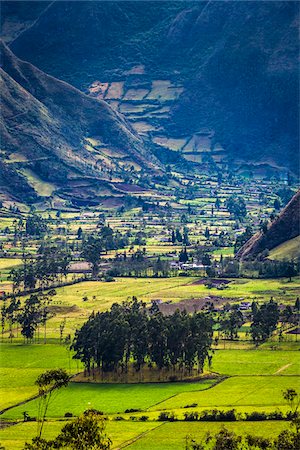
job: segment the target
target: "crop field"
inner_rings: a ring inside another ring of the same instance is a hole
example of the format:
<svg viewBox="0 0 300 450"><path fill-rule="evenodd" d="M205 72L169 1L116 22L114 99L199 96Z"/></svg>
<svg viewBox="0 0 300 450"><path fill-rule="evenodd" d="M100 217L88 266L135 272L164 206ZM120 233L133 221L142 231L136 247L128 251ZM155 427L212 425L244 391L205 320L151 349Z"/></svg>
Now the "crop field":
<svg viewBox="0 0 300 450"><path fill-rule="evenodd" d="M0 260L0 291L12 293L12 282L9 278L10 269L21 267L23 252L37 261L44 242L52 242L60 248L69 247L71 254L71 263L67 274L56 278L55 295L51 301L46 328L40 323L30 344L26 344L18 321L10 324L8 316L2 327L2 338L0 346L0 391L2 418L8 426L0 431L0 440L7 450L22 450L25 440L30 440L36 433L36 422L22 423L24 410L33 418L37 416L36 377L48 369L63 368L74 377L68 387L56 393L48 411L45 437L55 437L64 424L66 412L76 416L91 408L102 411L107 417L107 431L113 442L113 449L123 448L153 450L183 450L187 434L199 439L208 431L218 431L223 423L202 422L186 423L184 414L215 409L227 411L234 408L239 415L238 421L225 424L227 428L243 433L272 436L289 425L283 420L258 422L242 420L247 413L280 411L285 414L289 409L281 394L287 389L300 389L300 355L296 323L279 321L272 336L256 347L251 338L251 310L249 305L255 300L259 306L273 298L281 312L289 305L295 311L296 298L300 296L300 276L264 278L254 266L244 267L235 275L221 273L221 262L233 257L236 239L250 224L255 232L260 226L257 217L268 218L274 211L273 205L277 186L274 181L262 181L259 190L255 181L218 183L216 177L186 177L175 172L168 189L159 184L141 189L116 177L111 180L117 190L114 205L112 199L104 198L102 207L61 211L42 207L36 212L47 222L48 232L41 236L29 236L23 231L18 234L18 215L5 209L6 216L0 218L1 255ZM138 377L126 384L109 374L102 384L84 376L82 363L74 359L64 340L73 337L92 312L105 312L115 303L120 303L133 297L143 300L149 309L155 301L164 314L172 314L178 307L191 313L212 307L215 320L212 363L204 367L204 376L196 381L171 382L168 371L163 383L143 375L139 378L148 382L134 383ZM179 137L164 136L163 130L155 132L155 120L151 121L151 112L167 114L171 102L181 88L167 82L150 85L149 92L128 91L122 82L102 87L107 97L118 101L118 108L126 109L130 121L152 131L157 143L178 152L188 140L191 148L184 148L203 158L203 143L189 136ZM91 280L91 266L81 254L85 237L94 232L98 233L104 223L127 238L126 245L108 248L101 253L98 281ZM230 307L249 301L237 338L231 340L219 329L219 317ZM150 272L114 273L116 262L126 254L127 261L133 260L137 253L150 261ZM225 201L231 196L243 196L247 201L247 217L239 222L228 210ZM296 239L270 252L270 259L283 260L288 253L297 258ZM99 141L89 139L90 150L110 161L115 155ZM50 196L53 186L34 178L33 173L27 172L32 184L41 195ZM133 208L121 207L120 197L129 193L138 201ZM203 252L209 254L216 275L209 276L203 260ZM167 276L162 272L154 273L151 269L157 262L169 264ZM158 420L161 413L174 413L178 420L173 423ZM173 231L188 235L188 245L176 239L172 241ZM179 264L179 256L186 247L188 255L187 264ZM149 210L140 206L141 200L155 203L155 208ZM30 295L20 295L21 309ZM130 115L130 111L141 115L135 119ZM121 149L118 154L119 160L125 157ZM216 208L216 197L222 203ZM30 212L23 215L24 224ZM182 187L186 188L186 195L181 194ZM111 195L106 187L103 195ZM9 297L1 306L9 304ZM262 199L261 190L267 198Z"/></svg>
<svg viewBox="0 0 300 450"><path fill-rule="evenodd" d="M35 395L37 391L34 383L38 375L44 371L51 368L64 368L71 373L75 373L79 371L81 366L78 362L73 360L66 349L63 345L53 345L43 344L39 345L7 344L1 344L0 372L1 378L0 386L1 410L23 401Z"/></svg>
<svg viewBox="0 0 300 450"><path fill-rule="evenodd" d="M115 282L110 283L93 281L84 282L71 286L58 288L55 301L63 304L74 305L91 310L104 310L110 307L113 302L120 302L134 295L145 302L149 302L154 299L159 299L166 301L178 302L185 299L203 298L211 296L215 296L238 300L255 299L259 301L269 300L270 296L282 301L286 301L300 294L300 282L297 277L290 283L286 279L262 280L243 279L241 280L231 280L226 289L221 291L216 288L207 288L201 278L197 277L185 277L181 278L160 278L156 279L130 278L117 278ZM86 295L89 300L83 303L82 298Z"/></svg>
<svg viewBox="0 0 300 450"><path fill-rule="evenodd" d="M273 350L261 348L255 349L216 350L213 359L211 371L229 377L224 379L205 379L199 382L189 382L126 384L72 383L57 393L49 408L48 417L50 421L46 423L45 437L51 438L56 435L64 424L61 420L66 412L77 415L90 408L101 410L108 416L107 431L113 442L113 449L121 448L125 445L133 449L183 449L186 435L199 439L208 431L218 431L223 424L206 422L190 423L182 422L185 412L198 411L217 408L223 410L234 409L241 415L255 411L272 412L276 410L287 412L287 406L282 397L282 393L286 388L298 389L300 378L300 363L299 346L281 343L283 350ZM34 381L37 375L47 368L64 367L71 373L80 372L80 367L70 356L63 345L53 344L26 345L16 344L1 344L1 376L3 389L0 396L6 400L2 407L12 406L33 396L36 392ZM30 439L36 432L36 423L21 423L24 410L33 418L37 413L37 400L33 400L7 410L2 416L4 420L9 420L18 423L0 431L0 438L7 450L20 450L26 439ZM285 421L267 422L245 422L225 423L226 427L240 433L250 433L266 436L274 436L274 425L277 433L288 426ZM156 421L161 411L169 411L175 414L179 422L172 423ZM144 423L138 419L142 416L149 417ZM124 420L116 421L115 416L121 416ZM137 412L124 413L127 408Z"/></svg>

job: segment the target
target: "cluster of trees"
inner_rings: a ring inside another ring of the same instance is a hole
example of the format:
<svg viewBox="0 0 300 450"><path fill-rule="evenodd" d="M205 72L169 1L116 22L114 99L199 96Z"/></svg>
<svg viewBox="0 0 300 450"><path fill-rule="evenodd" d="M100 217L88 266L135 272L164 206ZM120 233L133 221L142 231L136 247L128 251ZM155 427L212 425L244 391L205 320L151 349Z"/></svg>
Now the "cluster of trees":
<svg viewBox="0 0 300 450"><path fill-rule="evenodd" d="M48 287L58 280L62 281L62 279L68 274L68 268L71 258L69 250L61 246L57 246L43 243L38 250L36 258L26 257L25 254L22 260L23 264L21 268L12 269L10 273L10 277L13 283L13 291L22 289L27 290L31 290L38 287L43 289Z"/></svg>
<svg viewBox="0 0 300 450"><path fill-rule="evenodd" d="M232 195L226 200L225 205L230 214L231 214L238 219L241 220L247 215L247 212L245 200L241 197L237 197L237 196Z"/></svg>
<svg viewBox="0 0 300 450"><path fill-rule="evenodd" d="M101 257L101 253L106 252L112 250L123 248L127 246L129 242L127 236L123 235L118 231L113 231L113 229L108 226L103 225L100 229L97 234L91 234L84 237L82 243L82 250L81 255L87 262L91 263L93 276L96 277L99 272L99 268Z"/></svg>
<svg viewBox="0 0 300 450"><path fill-rule="evenodd" d="M145 249L141 250L139 249L130 255L125 252L117 255L112 263L112 267L108 270L107 275L111 277L118 276L133 276L138 277L145 276L160 277L158 276L167 277L170 275L170 265L168 261L164 260L159 257L155 259L149 259L146 255Z"/></svg>
<svg viewBox="0 0 300 450"><path fill-rule="evenodd" d="M234 246L234 253L236 254L238 251L253 235L252 227L248 226L247 226L244 232L237 236L236 239Z"/></svg>
<svg viewBox="0 0 300 450"><path fill-rule="evenodd" d="M40 337L40 329L43 328L44 338L44 342L46 342L47 322L51 317L50 305L56 292L53 289L46 293L41 292L34 294L27 298L22 307L20 300L14 296L12 296L8 304L6 300L3 301L1 309L1 317L2 339L6 325L8 324L10 338L12 341L14 326L16 330L16 334L18 334L19 328L21 333L29 343L34 337L36 330L38 334L38 342Z"/></svg>
<svg viewBox="0 0 300 450"><path fill-rule="evenodd" d="M91 315L87 322L76 333L72 347L75 352L74 358L79 359L84 363L86 370L90 373L91 368L100 368L104 371L111 371L119 368L126 373L129 363L132 362L137 372L146 364L151 368L180 370L186 369L190 372L196 363L201 373L205 361L211 359L211 348L213 332L212 327L213 323L209 313L197 313L190 315L185 312L176 311L172 316L164 316L154 307L148 314L145 303L134 298L121 304L114 304L109 311Z"/></svg>
<svg viewBox="0 0 300 450"><path fill-rule="evenodd" d="M179 228L177 228L174 230L172 230L171 237L171 242L174 244L179 243L185 245L190 245L188 233L188 228L186 227L184 227L182 232Z"/></svg>
<svg viewBox="0 0 300 450"><path fill-rule="evenodd" d="M279 311L277 303L272 299L267 303L265 303L259 306L256 302L252 302L252 315L253 319L251 326L251 332L252 340L257 344L266 341L272 334L276 329L278 324L279 318Z"/></svg>

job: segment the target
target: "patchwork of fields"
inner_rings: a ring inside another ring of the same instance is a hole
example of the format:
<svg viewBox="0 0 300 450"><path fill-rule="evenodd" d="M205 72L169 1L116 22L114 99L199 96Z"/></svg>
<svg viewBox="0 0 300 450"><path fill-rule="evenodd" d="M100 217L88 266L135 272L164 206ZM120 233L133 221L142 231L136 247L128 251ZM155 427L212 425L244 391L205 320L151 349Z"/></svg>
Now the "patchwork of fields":
<svg viewBox="0 0 300 450"><path fill-rule="evenodd" d="M70 413L75 417L91 407L101 411L107 416L107 432L113 442L113 449L123 448L153 450L183 450L187 434L199 439L208 431L218 431L223 423L202 422L188 423L183 419L187 413L216 409L225 411L234 409L242 420L248 412L271 413L278 411L285 414L289 409L281 394L285 389L299 390L300 376L300 347L297 341L297 335L276 332L267 342L255 348L249 337L249 324L246 320L239 332L239 340L230 341L221 337L215 329L215 337L220 337L218 345L214 345L214 352L211 367L206 366L203 379L192 382L172 382L129 384L76 382L80 377L74 379L69 386L58 392L48 411L44 437L49 438L56 436L66 421L65 414ZM255 300L260 304L269 301L271 297L283 308L287 305L293 305L300 294L300 277L271 279L245 278L226 278L221 290L217 282L208 287L205 276L189 276L172 276L168 278L116 277L114 282L98 281L84 281L68 286L57 287L51 306L52 316L47 322L46 341L44 345L44 329L39 330L32 344L25 344L18 327L13 327L10 338L8 326L4 327L0 349L0 377L1 418L6 426L0 431L0 441L6 450L22 450L25 442L36 436L37 422L23 422L24 411L34 419L37 415L38 404L35 382L38 375L50 368L64 368L73 376L83 371L81 362L72 359L72 353L62 341L69 334L73 337L75 332L93 311L106 311L115 302L119 303L135 295L149 307L155 299L163 309L173 311L178 307L192 310L205 308L209 302L218 310L228 303L232 305ZM252 421L238 420L225 424L227 428L243 433L250 433L271 437L288 426L288 422L283 420ZM11 286L9 271L23 263L18 256L21 250L10 241L9 245L5 244L8 255L0 260L2 288L8 291ZM164 229L159 225L153 225L147 239L147 250L152 257L158 255L166 257L182 247L158 240L154 230L160 229L163 237ZM130 215L128 219L112 218L111 223L118 230L129 229L134 218ZM77 228L70 215L66 214L69 234L74 242ZM158 420L161 413L173 413L178 420L172 423ZM214 251L214 258L232 254L232 247L222 248ZM94 228L96 220L94 216L81 224L86 232ZM39 242L27 242L27 251L36 252ZM107 261L118 252L112 251L106 255ZM191 239L197 236L197 230L191 228ZM83 274L69 273L66 280ZM13 227L12 223L4 220L5 226ZM63 322L65 327L60 338L60 329ZM22 304L26 297L20 297ZM135 250L142 247L136 244Z"/></svg>
<svg viewBox="0 0 300 450"><path fill-rule="evenodd" d="M123 384L72 383L67 387L58 392L48 411L48 420L45 427L45 437L54 437L63 425L64 416L66 412L77 415L90 408L101 410L108 416L107 432L113 441L113 449L122 448L126 445L133 449L183 449L187 433L198 439L208 431L218 430L222 424L205 422L191 423L184 422L184 413L215 409L226 410L234 408L237 413L287 411L287 406L282 397L282 392L287 388L298 389L300 380L300 359L299 346L285 343L285 350L252 349L217 350L213 358L212 370L228 377L223 379L204 379L198 382ZM1 387L2 408L8 407L32 397L37 392L33 381L44 369L62 367L75 374L81 368L69 356L63 345L55 344L39 345L1 344ZM21 450L24 442L36 434L36 422L22 423L23 414L25 410L32 418L37 416L37 400L32 400L19 406L13 407L3 413L2 418L16 424L1 430L1 441L7 450ZM261 423L257 422L246 422L226 423L226 427L242 433L250 432L259 435L274 436L274 425L277 433L288 425L283 421L266 421ZM159 413L168 411L174 413L180 421L172 423L158 421ZM138 419L143 416L148 416L145 423ZM136 410L135 413L125 413L126 409ZM124 419L116 421L115 418L120 416Z"/></svg>

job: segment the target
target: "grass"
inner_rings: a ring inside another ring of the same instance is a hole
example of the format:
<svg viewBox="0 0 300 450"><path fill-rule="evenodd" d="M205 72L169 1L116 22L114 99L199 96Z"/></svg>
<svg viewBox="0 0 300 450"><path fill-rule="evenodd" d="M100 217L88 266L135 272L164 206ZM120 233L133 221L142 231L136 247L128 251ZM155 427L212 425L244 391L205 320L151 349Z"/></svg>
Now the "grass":
<svg viewBox="0 0 300 450"><path fill-rule="evenodd" d="M298 236L276 247L270 251L269 258L272 259L278 260L289 259L287 260L298 258L300 255L300 236Z"/></svg>
<svg viewBox="0 0 300 450"><path fill-rule="evenodd" d="M166 423L149 433L128 447L132 450L177 450L185 448L186 436L188 435L197 440L204 438L207 432L216 433L224 426L228 429L244 435L248 433L271 438L280 433L280 431L288 427L286 423L270 422L264 422L246 423L244 422L228 423Z"/></svg>
<svg viewBox="0 0 300 450"><path fill-rule="evenodd" d="M183 392L194 392L208 388L212 385L212 381L205 381L194 383L158 383L136 384L103 384L81 383L72 383L66 388L57 393L55 401L49 408L48 417L63 417L66 412L71 412L75 415L82 413L85 409L94 408L100 410L107 414L123 413L127 409L138 409L145 410L169 398ZM26 404L7 411L3 416L5 418L14 419L18 419L22 418L22 413L25 409L31 416L36 416L38 402L34 400Z"/></svg>
<svg viewBox="0 0 300 450"><path fill-rule="evenodd" d="M0 365L1 383L0 392L1 404L0 409L6 408L23 401L35 395L37 392L34 382L39 374L48 369L55 368L64 368L72 374L80 370L77 365L77 361L69 360L68 353L63 345L43 344L37 345L33 344L29 345L15 344L1 344L0 349Z"/></svg>
<svg viewBox="0 0 300 450"><path fill-rule="evenodd" d="M293 388L297 390L299 386L299 377L263 376L240 376L226 379L211 389L201 392L187 392L181 393L150 409L157 410L165 409L169 410L182 408L193 403L198 403L198 409L206 409L228 407L244 407L242 408L252 407L255 409L258 407L271 407L275 410L276 407L285 407L285 403L282 398L282 391L288 388Z"/></svg>
<svg viewBox="0 0 300 450"><path fill-rule="evenodd" d="M124 422L126 423L110 421L107 424L106 432L113 442L113 449L115 449L124 442L131 440L140 435L156 427L158 423L148 422L141 422L137 423L133 422ZM37 424L34 422L29 422L25 423L19 423L13 426L0 431L0 439L6 450L22 450L24 445L25 441L29 441L36 435L37 429ZM44 438L49 439L55 438L59 433L61 429L67 422L65 421L50 421L45 424L44 431Z"/></svg>
<svg viewBox="0 0 300 450"><path fill-rule="evenodd" d="M22 264L22 260L17 258L0 258L0 271L6 270L10 270L11 269Z"/></svg>
<svg viewBox="0 0 300 450"><path fill-rule="evenodd" d="M47 197L51 196L56 187L53 183L45 182L32 171L29 169L23 169L22 171L23 173L26 177L29 183L39 195L43 197Z"/></svg>
<svg viewBox="0 0 300 450"><path fill-rule="evenodd" d="M287 367L281 371L281 375L300 375L300 351L273 350L275 351L256 349L258 350L216 350L212 362L212 371L230 376L239 375L272 375L282 368Z"/></svg>
<svg viewBox="0 0 300 450"><path fill-rule="evenodd" d="M216 288L209 289L203 284L193 284L200 278L190 277L175 278L159 278L155 279L147 278L119 278L114 282L110 283L94 281L83 282L72 286L63 287L57 289L56 302L60 302L67 305L75 305L90 311L95 310L103 311L107 309L115 302L120 302L134 295L145 302L149 302L154 299L160 299L164 301L170 300L176 302L185 299L202 298L210 295L222 297L230 299L269 300L270 296L281 301L290 299L300 294L300 290L299 277L290 282L285 279L263 280L265 279L244 279L232 280L227 289L221 291ZM81 298L87 296L89 300L85 302Z"/></svg>

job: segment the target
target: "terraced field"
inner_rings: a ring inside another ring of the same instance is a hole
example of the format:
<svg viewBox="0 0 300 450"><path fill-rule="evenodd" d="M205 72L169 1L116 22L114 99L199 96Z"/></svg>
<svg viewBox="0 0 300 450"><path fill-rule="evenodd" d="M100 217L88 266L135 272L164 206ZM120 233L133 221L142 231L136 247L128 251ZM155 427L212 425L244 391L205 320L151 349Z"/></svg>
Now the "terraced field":
<svg viewBox="0 0 300 450"><path fill-rule="evenodd" d="M97 82L92 83L89 89L91 95L107 101L114 108L126 116L135 130L151 139L154 143L173 151L180 152L185 159L197 163L205 162L205 155L209 154L214 160L220 164L225 156L222 152L223 149L217 144L212 144L213 135L210 130L204 129L193 135L187 136L170 136L166 129L165 125L170 118L170 109L184 90L183 86L170 80L148 80L143 71L134 77L139 77L131 81L130 74L126 81L105 83Z"/></svg>

